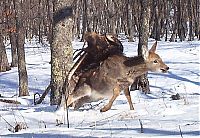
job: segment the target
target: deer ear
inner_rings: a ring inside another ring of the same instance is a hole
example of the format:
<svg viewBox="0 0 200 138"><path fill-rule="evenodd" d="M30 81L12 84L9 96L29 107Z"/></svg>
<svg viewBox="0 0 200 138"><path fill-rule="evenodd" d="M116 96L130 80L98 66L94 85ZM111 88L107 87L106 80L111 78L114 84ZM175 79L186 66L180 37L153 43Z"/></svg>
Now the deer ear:
<svg viewBox="0 0 200 138"><path fill-rule="evenodd" d="M157 45L157 40L153 45L149 51L150 52L151 52L155 53Z"/></svg>

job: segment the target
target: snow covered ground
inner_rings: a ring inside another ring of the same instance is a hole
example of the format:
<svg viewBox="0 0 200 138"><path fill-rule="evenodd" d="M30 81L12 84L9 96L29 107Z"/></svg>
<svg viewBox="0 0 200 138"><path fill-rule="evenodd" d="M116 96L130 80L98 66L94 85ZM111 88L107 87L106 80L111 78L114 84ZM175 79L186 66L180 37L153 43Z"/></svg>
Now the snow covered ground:
<svg viewBox="0 0 200 138"><path fill-rule="evenodd" d="M124 94L120 95L114 103L111 110L104 113L99 112L99 109L109 101L105 100L85 105L84 107L76 111L70 108L69 112L70 128L67 128L66 117L66 112L61 109L57 111L57 106L49 106L49 96L44 99L43 103L35 106L33 103L33 94L37 92L41 94L49 84L50 78L50 50L48 46L42 46L34 41L26 43L26 54L27 68L29 79L29 84L30 96L22 97L17 97L18 85L18 79L17 68L12 68L11 71L0 73L0 89L1 99L14 99L22 103L19 105L0 102L0 137L31 137L35 138L40 137L54 137L58 138L65 137L125 137L160 138L168 137L181 138L199 137L200 131L199 111L200 85L200 59L199 55L200 45L200 41L186 42L158 42L158 48L157 53L161 56L163 60L170 68L169 72L165 74L159 74L150 72L149 75L151 94L144 95L139 91L132 91L131 94L135 109L134 111L130 111ZM126 56L132 56L137 55L137 42L123 42L125 49ZM26 128L14 133L12 131L17 124L21 124ZM179 100L172 100L170 97L176 93L180 93L181 99ZM78 42L73 43L74 48L82 47L83 43ZM7 52L10 61L10 48L7 46ZM154 42L153 40L149 40L149 48ZM143 133L141 133L141 121L143 128ZM64 122L65 124L59 124L59 122Z"/></svg>

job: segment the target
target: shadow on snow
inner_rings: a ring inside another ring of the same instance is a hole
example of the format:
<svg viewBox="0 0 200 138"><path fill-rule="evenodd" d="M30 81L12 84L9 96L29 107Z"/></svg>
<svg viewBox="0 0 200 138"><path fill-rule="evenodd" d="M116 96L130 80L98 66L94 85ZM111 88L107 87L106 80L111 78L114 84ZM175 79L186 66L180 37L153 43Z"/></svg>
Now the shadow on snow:
<svg viewBox="0 0 200 138"><path fill-rule="evenodd" d="M198 86L200 86L200 82L193 81L183 77L177 75L172 73L173 72L169 72L166 74L155 74L157 75L158 75L170 78L178 80L192 83ZM154 73L149 73L153 75L154 75Z"/></svg>

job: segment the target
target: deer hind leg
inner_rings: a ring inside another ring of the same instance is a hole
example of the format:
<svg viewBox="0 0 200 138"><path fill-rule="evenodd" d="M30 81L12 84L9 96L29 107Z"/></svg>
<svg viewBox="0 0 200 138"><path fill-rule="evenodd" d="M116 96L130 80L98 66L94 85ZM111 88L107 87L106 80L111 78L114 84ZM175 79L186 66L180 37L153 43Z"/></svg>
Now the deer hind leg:
<svg viewBox="0 0 200 138"><path fill-rule="evenodd" d="M113 91L113 95L109 101L109 103L103 107L100 111L100 112L104 112L108 111L111 107L116 98L118 97L120 93L120 89L118 88L114 88Z"/></svg>
<svg viewBox="0 0 200 138"><path fill-rule="evenodd" d="M130 94L129 88L128 87L124 89L124 93L128 101L130 108L130 110L134 110L133 104L132 101Z"/></svg>
<svg viewBox="0 0 200 138"><path fill-rule="evenodd" d="M75 101L74 106L75 111L76 110L80 108L82 106L84 105L82 104L88 103L92 101L90 96L85 96Z"/></svg>
<svg viewBox="0 0 200 138"><path fill-rule="evenodd" d="M84 83L83 85L76 90L74 91L68 96L67 101L67 106L71 105L72 103L81 98L85 96L90 96L91 94L91 87L88 85Z"/></svg>

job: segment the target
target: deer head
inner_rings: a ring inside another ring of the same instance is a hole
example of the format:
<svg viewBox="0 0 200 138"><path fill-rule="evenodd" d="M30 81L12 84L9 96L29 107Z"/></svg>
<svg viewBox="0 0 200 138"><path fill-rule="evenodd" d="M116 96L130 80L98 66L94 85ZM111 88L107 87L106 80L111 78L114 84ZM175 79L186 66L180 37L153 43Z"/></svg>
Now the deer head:
<svg viewBox="0 0 200 138"><path fill-rule="evenodd" d="M152 71L153 72L159 72L166 73L169 69L169 67L164 63L159 55L155 53L157 45L157 41L156 41L148 52L144 52L144 56L145 62L147 66L148 70Z"/></svg>

